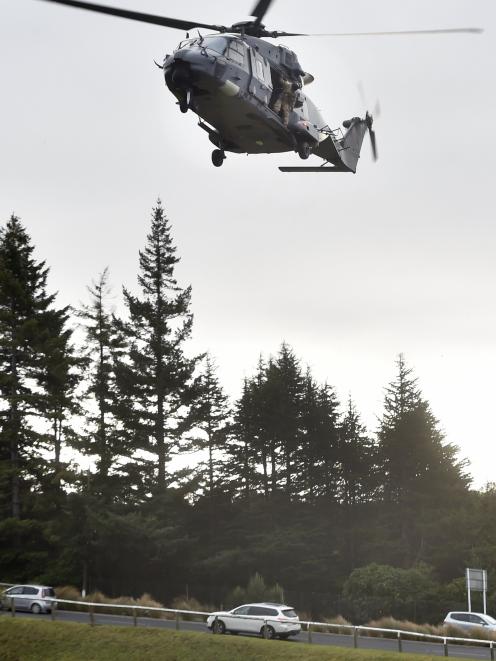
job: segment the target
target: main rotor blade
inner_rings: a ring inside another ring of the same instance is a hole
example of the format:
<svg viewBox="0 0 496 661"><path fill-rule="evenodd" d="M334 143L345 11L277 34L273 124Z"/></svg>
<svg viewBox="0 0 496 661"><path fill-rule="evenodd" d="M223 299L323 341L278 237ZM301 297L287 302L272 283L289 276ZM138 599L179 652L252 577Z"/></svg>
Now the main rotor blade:
<svg viewBox="0 0 496 661"><path fill-rule="evenodd" d="M250 15L256 17L256 21L255 22L257 25L261 23L265 14L270 6L273 0L259 0L256 5L252 11Z"/></svg>
<svg viewBox="0 0 496 661"><path fill-rule="evenodd" d="M484 29L473 27L463 27L459 28L434 29L416 30L387 31L375 32L365 32L343 33L327 33L303 34L280 32L277 36L300 36L323 37L345 37L368 36L385 36L408 35L437 34L464 33L482 33Z"/></svg>
<svg viewBox="0 0 496 661"><path fill-rule="evenodd" d="M227 29L223 26L219 26L207 24L199 22L183 20L159 16L121 9L107 6L74 0L43 0L45 1L110 15L147 23L183 30L188 30L195 27L199 27L223 32Z"/></svg>

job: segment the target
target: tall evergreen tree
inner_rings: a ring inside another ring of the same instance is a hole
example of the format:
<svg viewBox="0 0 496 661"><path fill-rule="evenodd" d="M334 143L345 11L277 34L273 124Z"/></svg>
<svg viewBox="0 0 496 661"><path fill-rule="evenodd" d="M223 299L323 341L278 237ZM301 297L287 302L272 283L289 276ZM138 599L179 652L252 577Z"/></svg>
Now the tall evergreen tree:
<svg viewBox="0 0 496 661"><path fill-rule="evenodd" d="M207 458L199 467L200 473L206 473L205 477L201 480L209 497L212 498L222 476L220 472L223 463L220 454L225 448L228 429L227 430L229 412L228 399L223 391L216 373L215 363L211 356L207 354L203 372L196 381L197 396L192 407L191 415L195 425L201 432L202 436L196 439L196 447L207 452Z"/></svg>
<svg viewBox="0 0 496 661"><path fill-rule="evenodd" d="M361 422L360 417L350 396L348 403L348 407L340 425L339 446L340 482L340 500L346 505L351 506L372 501L376 496L378 476L376 463L377 459L377 452L374 442L367 433L365 426Z"/></svg>
<svg viewBox="0 0 496 661"><path fill-rule="evenodd" d="M159 200L152 213L151 230L148 235L145 249L139 253L140 272L137 279L141 290L141 297L134 295L124 287L124 298L128 314L128 320L118 322L118 328L128 342L128 356L117 363L116 374L119 393L119 414L127 435L127 441L137 448L156 457L152 462L141 458L149 479L163 489L168 482L166 466L188 424L187 410L193 397L192 381L197 359L185 357L184 346L191 333L193 317L190 311L191 287L180 289L173 273L179 260L172 241L170 225ZM153 484L144 487L153 488Z"/></svg>
<svg viewBox="0 0 496 661"><path fill-rule="evenodd" d="M428 544L427 522L431 519L433 508L444 511L458 507L458 500L466 494L468 480L465 470L465 463L457 458L458 447L444 441L444 437L427 401L423 397L411 370L401 354L397 362L398 370L397 377L386 389L384 412L378 434L378 455L383 484L383 498L388 509L387 524L397 532L397 554L391 556L393 561L407 565L415 561L423 560Z"/></svg>
<svg viewBox="0 0 496 661"><path fill-rule="evenodd" d="M110 499L117 464L120 458L126 455L127 448L119 431L115 414L116 402L116 389L115 366L116 360L122 355L124 343L116 328L110 303L111 294L107 267L88 289L90 300L89 304L83 306L78 315L84 323L85 333L84 352L87 363L86 384L86 397L88 404L86 419L85 432L82 436L83 441L81 449L85 454L96 457L95 492L103 496L106 500Z"/></svg>
<svg viewBox="0 0 496 661"><path fill-rule="evenodd" d="M310 502L321 496L333 499L337 497L336 493L338 477L337 469L338 459L339 424L338 403L333 389L327 385L319 386L308 369L304 383L304 395L302 401L302 442L299 454L299 461L300 469L296 475L303 479L300 490Z"/></svg>
<svg viewBox="0 0 496 661"><path fill-rule="evenodd" d="M47 293L48 269L43 262L37 262L33 256L34 248L28 235L18 217L13 214L0 234L0 394L2 402L1 450L0 454L3 464L3 485L8 484L8 499L11 516L20 519L22 494L28 484L44 473L45 460L39 450L43 447L46 437L39 428L34 429L32 421L43 416L48 417L54 425L54 445L57 462L60 456L60 426L63 409L68 406L67 394L70 388L67 384L70 359L69 332L66 328L67 308L59 310L53 307L55 296Z"/></svg>
<svg viewBox="0 0 496 661"><path fill-rule="evenodd" d="M397 377L386 389L384 412L379 431L379 447L384 479L384 496L387 501L399 503L407 501L421 493L440 493L444 490L466 485L465 464L457 459L457 447L444 441L444 437L427 401L423 399L421 392L417 385L417 379L412 376L412 369L406 366L404 358L401 354L397 362L398 370Z"/></svg>

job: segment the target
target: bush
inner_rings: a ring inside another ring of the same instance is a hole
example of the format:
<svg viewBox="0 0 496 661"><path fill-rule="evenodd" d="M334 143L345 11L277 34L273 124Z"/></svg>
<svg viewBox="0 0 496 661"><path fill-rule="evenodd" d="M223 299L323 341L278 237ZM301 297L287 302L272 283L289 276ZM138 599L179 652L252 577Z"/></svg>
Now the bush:
<svg viewBox="0 0 496 661"><path fill-rule="evenodd" d="M496 640L496 634L481 627L468 631L452 625L443 625L419 624L406 620L397 620L391 617L386 617L368 622L366 626L386 629L399 630L407 632L428 634L432 635L452 637L469 638L484 640ZM387 636L388 634L378 632L364 631L360 635L377 636Z"/></svg>
<svg viewBox="0 0 496 661"><path fill-rule="evenodd" d="M226 604L231 608L244 603L269 601L270 602L283 603L283 588L277 583L271 586L267 585L263 577L256 572L249 580L248 584L245 588L238 586L227 595L226 600Z"/></svg>
<svg viewBox="0 0 496 661"><path fill-rule="evenodd" d="M180 596L175 598L172 602L171 608L181 610L189 610L209 613L216 610L213 606L203 604L193 597ZM182 614L180 619L187 620L202 620L205 616L197 615L191 615L191 616Z"/></svg>
<svg viewBox="0 0 496 661"><path fill-rule="evenodd" d="M77 588L70 586L62 586L55 589L55 594L58 599L64 599L72 601L78 601L83 603L112 604L123 606L129 606L129 612L125 609L108 607L95 609L95 613L116 614L130 614L134 606L157 608L163 608L162 604L146 593L137 599L129 596L123 596L115 598L109 597L99 591L95 591L87 595L83 598ZM150 611L139 609L136 616L142 616L158 618L165 618L167 614L151 610ZM66 610L74 610L87 612L88 608L83 605L71 604L60 604Z"/></svg>

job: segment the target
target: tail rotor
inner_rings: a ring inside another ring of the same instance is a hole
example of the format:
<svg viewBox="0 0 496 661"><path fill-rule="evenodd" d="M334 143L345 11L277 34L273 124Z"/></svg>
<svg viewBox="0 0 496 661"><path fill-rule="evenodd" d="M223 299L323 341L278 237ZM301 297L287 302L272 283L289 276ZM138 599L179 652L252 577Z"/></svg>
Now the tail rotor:
<svg viewBox="0 0 496 661"><path fill-rule="evenodd" d="M372 154L374 161L377 161L378 155L377 149L376 136L375 132L372 127L373 125L373 117L367 110L365 118L365 123L367 127L369 134L371 144Z"/></svg>

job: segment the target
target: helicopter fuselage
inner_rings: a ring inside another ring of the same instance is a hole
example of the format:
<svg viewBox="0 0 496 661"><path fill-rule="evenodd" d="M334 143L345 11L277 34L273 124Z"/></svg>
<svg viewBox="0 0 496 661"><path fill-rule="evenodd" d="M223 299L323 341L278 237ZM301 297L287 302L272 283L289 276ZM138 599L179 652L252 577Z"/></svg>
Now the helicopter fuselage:
<svg viewBox="0 0 496 661"><path fill-rule="evenodd" d="M211 141L221 150L250 154L295 151L304 140L313 147L328 136L323 131L325 123L318 110L301 89L302 72L293 52L283 46L277 46L258 38L239 34L216 34L182 41L172 55L165 57L163 67L166 84L178 100L182 110L192 109L199 117L201 126L208 132ZM301 82L295 86L293 102L287 127L274 108L278 93L277 82L282 74Z"/></svg>

